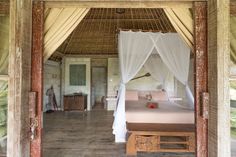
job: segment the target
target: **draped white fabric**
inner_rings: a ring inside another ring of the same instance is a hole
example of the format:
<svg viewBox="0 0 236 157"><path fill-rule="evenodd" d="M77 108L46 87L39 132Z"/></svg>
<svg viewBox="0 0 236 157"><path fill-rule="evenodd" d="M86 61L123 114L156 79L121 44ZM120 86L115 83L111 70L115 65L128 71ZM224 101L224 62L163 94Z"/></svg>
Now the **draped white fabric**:
<svg viewBox="0 0 236 157"><path fill-rule="evenodd" d="M190 63L190 48L181 40L180 36L176 33L165 33L167 34L163 34L161 38L155 43L155 47L157 50L162 60L168 68L178 80L186 86L186 91L187 97L191 106L188 106L192 108L194 107L194 98L188 85L189 61Z"/></svg>
<svg viewBox="0 0 236 157"><path fill-rule="evenodd" d="M175 29L181 36L191 49L193 52L194 40L194 23L193 16L189 8L185 8L177 7L175 8L164 8L164 11L171 23ZM230 20L230 27L231 25L230 34L230 49L231 47L230 56L231 60L235 63L236 63L236 22L236 17L231 15Z"/></svg>
<svg viewBox="0 0 236 157"><path fill-rule="evenodd" d="M142 67L152 52L154 46L151 40L150 35L154 33L134 32L128 31L130 32L120 32L119 37L118 47L119 53L120 66L121 74L121 83L118 96L118 104L116 110L114 114L115 117L113 125L113 134L115 134L115 141L118 142L125 142L126 132L125 108L125 93L126 89L125 84L131 80L138 72Z"/></svg>
<svg viewBox="0 0 236 157"><path fill-rule="evenodd" d="M47 60L54 52L67 38L78 25L85 16L89 10L90 9L84 8L53 8L46 10L46 15L44 29L44 61L48 61Z"/></svg>
<svg viewBox="0 0 236 157"><path fill-rule="evenodd" d="M165 80L166 72L163 68L158 68L158 64L161 61L155 57L149 57L155 48L159 55L161 59L166 66L173 75L181 82L186 86L186 91L187 91L191 101L194 102L193 97L187 83L188 81L188 75L190 55L190 48L186 46L177 33L168 33L164 34L160 33L156 33L132 32L133 31L125 32L121 31L119 35L118 47L120 64L121 78L121 82L119 91L118 96L118 101L116 110L114 113L115 118L113 124L113 134L115 134L115 142L125 142L126 136L126 128L125 105L125 93L126 89L125 85L134 77L145 63L147 60L146 68L153 72L152 74L158 79ZM160 75L157 75L158 71L163 74L161 78ZM156 62L156 65L153 64Z"/></svg>
<svg viewBox="0 0 236 157"><path fill-rule="evenodd" d="M194 32L193 21L193 17L191 12L189 8L184 8L178 7L180 8L164 8L164 11L171 23L176 30L181 36L187 44L191 49L192 50L193 50L194 40L193 36Z"/></svg>
<svg viewBox="0 0 236 157"><path fill-rule="evenodd" d="M161 82L162 84L162 89L165 89L166 91L166 80L168 76L169 72L169 70L163 62L159 55L156 53L159 53L155 50L157 49L153 49L153 50L152 54L151 54L146 62L145 61L144 68L151 74L151 78L152 77L156 80Z"/></svg>

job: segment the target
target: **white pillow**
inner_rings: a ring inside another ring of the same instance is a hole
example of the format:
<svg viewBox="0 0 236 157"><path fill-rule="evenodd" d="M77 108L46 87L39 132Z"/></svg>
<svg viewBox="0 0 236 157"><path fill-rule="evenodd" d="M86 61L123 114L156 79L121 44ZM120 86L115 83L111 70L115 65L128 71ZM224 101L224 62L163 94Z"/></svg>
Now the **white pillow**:
<svg viewBox="0 0 236 157"><path fill-rule="evenodd" d="M159 101L168 101L168 97L166 92L164 91L153 91L151 92L152 100Z"/></svg>

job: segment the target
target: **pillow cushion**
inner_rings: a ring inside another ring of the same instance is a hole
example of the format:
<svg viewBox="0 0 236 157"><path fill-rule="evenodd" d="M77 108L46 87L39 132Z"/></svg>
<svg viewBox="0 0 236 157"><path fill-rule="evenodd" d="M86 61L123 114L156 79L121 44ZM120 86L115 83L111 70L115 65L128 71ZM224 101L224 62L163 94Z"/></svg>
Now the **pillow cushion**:
<svg viewBox="0 0 236 157"><path fill-rule="evenodd" d="M126 91L126 95L125 100L138 100L138 92L136 91Z"/></svg>
<svg viewBox="0 0 236 157"><path fill-rule="evenodd" d="M164 91L153 91L151 92L152 100L159 101L168 101L168 97L166 92Z"/></svg>

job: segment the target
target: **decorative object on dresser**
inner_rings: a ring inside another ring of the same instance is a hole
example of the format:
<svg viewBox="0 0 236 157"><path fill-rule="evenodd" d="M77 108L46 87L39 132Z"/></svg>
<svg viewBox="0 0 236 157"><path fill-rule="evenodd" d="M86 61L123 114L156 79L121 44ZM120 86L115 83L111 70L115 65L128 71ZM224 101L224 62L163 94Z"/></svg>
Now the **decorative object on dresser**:
<svg viewBox="0 0 236 157"><path fill-rule="evenodd" d="M85 94L79 93L76 93L72 94L64 95L64 109L65 111L69 111L74 110L83 111L87 110L87 95Z"/></svg>

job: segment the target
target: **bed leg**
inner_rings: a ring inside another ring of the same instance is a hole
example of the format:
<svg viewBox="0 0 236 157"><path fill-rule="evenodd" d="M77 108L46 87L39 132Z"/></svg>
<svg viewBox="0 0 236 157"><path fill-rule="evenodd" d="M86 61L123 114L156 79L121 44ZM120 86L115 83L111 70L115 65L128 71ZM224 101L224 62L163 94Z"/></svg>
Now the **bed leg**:
<svg viewBox="0 0 236 157"><path fill-rule="evenodd" d="M190 136L189 137L189 152L195 152L195 135L194 134Z"/></svg>
<svg viewBox="0 0 236 157"><path fill-rule="evenodd" d="M137 153L135 145L135 134L131 133L131 134L128 138L128 140L126 146L126 155L137 155Z"/></svg>

